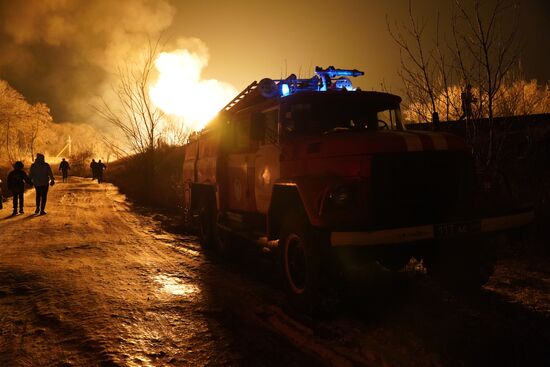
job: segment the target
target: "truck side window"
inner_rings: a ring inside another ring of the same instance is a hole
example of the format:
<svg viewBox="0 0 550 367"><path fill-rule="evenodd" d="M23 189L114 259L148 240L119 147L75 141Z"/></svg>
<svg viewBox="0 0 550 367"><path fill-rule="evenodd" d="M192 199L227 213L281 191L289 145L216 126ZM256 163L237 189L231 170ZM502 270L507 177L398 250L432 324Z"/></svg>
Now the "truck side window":
<svg viewBox="0 0 550 367"><path fill-rule="evenodd" d="M268 111L264 113L265 117L265 136L263 144L265 145L276 144L278 143L278 121L279 109Z"/></svg>
<svg viewBox="0 0 550 367"><path fill-rule="evenodd" d="M232 148L234 145L234 124L230 121L225 121L221 123L221 141L223 148L225 151Z"/></svg>
<svg viewBox="0 0 550 367"><path fill-rule="evenodd" d="M235 146L236 150L240 150L248 148L250 145L250 131L249 133L250 125L250 119L239 119L234 121L235 129Z"/></svg>

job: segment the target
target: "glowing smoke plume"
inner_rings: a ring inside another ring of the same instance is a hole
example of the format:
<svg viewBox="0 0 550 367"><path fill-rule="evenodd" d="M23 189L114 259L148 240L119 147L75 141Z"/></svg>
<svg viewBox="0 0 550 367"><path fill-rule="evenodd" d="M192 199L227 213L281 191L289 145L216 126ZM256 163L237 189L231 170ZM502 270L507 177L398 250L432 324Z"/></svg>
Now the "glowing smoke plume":
<svg viewBox="0 0 550 367"><path fill-rule="evenodd" d="M175 2L168 0L141 0L123 1L101 0L28 0L22 1L0 0L0 79L5 79L31 101L42 101L49 105L56 121L93 120L95 116L90 106L96 104L99 98L104 97L104 90L117 83L116 74L118 67L136 60L150 40L156 41L171 26L176 12Z"/></svg>
<svg viewBox="0 0 550 367"><path fill-rule="evenodd" d="M213 79L201 79L202 70L208 65L208 55L203 52L192 52L187 49L180 49L175 51L161 53L156 60L155 65L159 73L158 81L150 88L150 95L153 103L165 112L182 118L185 124L195 131L202 129L209 120L235 96L237 92L235 88L229 84Z"/></svg>

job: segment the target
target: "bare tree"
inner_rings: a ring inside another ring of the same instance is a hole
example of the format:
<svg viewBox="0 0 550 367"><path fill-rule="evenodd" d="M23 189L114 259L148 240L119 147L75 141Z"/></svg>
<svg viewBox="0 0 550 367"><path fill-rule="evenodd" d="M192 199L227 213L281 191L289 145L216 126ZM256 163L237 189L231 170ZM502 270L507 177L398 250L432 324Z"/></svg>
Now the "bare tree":
<svg viewBox="0 0 550 367"><path fill-rule="evenodd" d="M159 40L155 43L149 42L149 46L139 62L135 64L129 62L118 68L118 84L112 87L116 98L114 102L103 100L101 105L93 107L98 115L117 128L126 139L133 152L140 153L152 152L156 149L161 127L165 117L164 112L154 105L149 95L149 88L154 67L154 63L159 51Z"/></svg>
<svg viewBox="0 0 550 367"><path fill-rule="evenodd" d="M25 133L25 148L26 152L30 155L30 159L33 160L37 151L37 146L40 140L41 134L52 121L52 117L50 115L50 110L46 104L42 103L36 103L31 107L32 113L29 117L29 119Z"/></svg>
<svg viewBox="0 0 550 367"><path fill-rule="evenodd" d="M161 132L161 140L163 144L175 146L180 146L186 143L191 132L191 128L188 124L187 126L182 119L167 118Z"/></svg>
<svg viewBox="0 0 550 367"><path fill-rule="evenodd" d="M0 160L12 162L15 160L25 160L25 158L33 159L37 146L40 141L41 135L52 122L49 109L44 103L29 104L22 95L10 86L4 81L0 80L0 131L2 138L2 142L0 150Z"/></svg>
<svg viewBox="0 0 550 367"><path fill-rule="evenodd" d="M521 50L518 40L518 17L514 17L517 4L512 0L495 0L490 7L483 7L479 0L475 1L472 8L468 9L460 0L455 1L456 12L453 18L453 26L455 41L455 55L464 79L476 86L479 90L479 96L478 101L481 111L485 110L483 104L486 104L486 108L489 124L487 148L485 163L487 167L493 163L495 147L494 134L494 123L495 101L508 73L517 61Z"/></svg>
<svg viewBox="0 0 550 367"><path fill-rule="evenodd" d="M501 87L495 97L495 101L494 112L495 116L512 116L547 113L550 112L550 93L548 84L539 86L536 80L527 80L524 74L520 63L506 74Z"/></svg>
<svg viewBox="0 0 550 367"><path fill-rule="evenodd" d="M12 161L16 159L16 154L13 149L14 146L12 142L16 133L15 127L19 124L22 119L26 118L28 114L27 107L27 103L22 95L10 86L7 82L0 80L0 126L4 150L8 161Z"/></svg>
<svg viewBox="0 0 550 367"><path fill-rule="evenodd" d="M36 152L57 153L64 147L69 136L73 136L72 152L87 151L105 156L107 148L101 140L101 134L93 125L87 124L61 123L63 124L54 123L47 105L40 102L33 104L28 103L22 94L11 87L7 82L0 80L0 165L3 166L12 163L16 160L33 161Z"/></svg>
<svg viewBox="0 0 550 367"><path fill-rule="evenodd" d="M432 109L432 116L427 116L422 109L415 110L419 118L426 121L434 119L436 112L436 92L434 86L434 76L438 67L434 61L433 51L427 52L424 43L424 34L427 24L426 20L417 20L413 14L412 1L409 0L408 12L409 20L408 24L395 25L393 31L387 18L386 20L388 30L391 36L400 49L401 69L399 74L404 84L406 93L409 101L415 101L421 104L430 104Z"/></svg>

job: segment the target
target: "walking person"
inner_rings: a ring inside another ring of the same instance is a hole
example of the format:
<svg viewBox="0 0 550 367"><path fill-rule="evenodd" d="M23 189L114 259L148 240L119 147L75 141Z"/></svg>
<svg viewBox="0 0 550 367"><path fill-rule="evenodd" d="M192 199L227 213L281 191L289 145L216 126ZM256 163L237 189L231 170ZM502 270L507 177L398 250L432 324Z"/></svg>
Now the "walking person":
<svg viewBox="0 0 550 367"><path fill-rule="evenodd" d="M103 181L103 173L106 168L106 166L100 159L97 163L96 168L97 166L97 173L98 183L102 183Z"/></svg>
<svg viewBox="0 0 550 367"><path fill-rule="evenodd" d="M477 102L477 98L473 95L472 90L472 86L468 83L465 88L461 94L462 111L462 115L459 117L459 121L465 118L468 122L473 118L472 104Z"/></svg>
<svg viewBox="0 0 550 367"><path fill-rule="evenodd" d="M92 173L92 181L97 178L97 162L93 158L91 162L90 164L90 168Z"/></svg>
<svg viewBox="0 0 550 367"><path fill-rule="evenodd" d="M3 198L1 184L2 184L2 180L0 178L0 210L4 209L3 208Z"/></svg>
<svg viewBox="0 0 550 367"><path fill-rule="evenodd" d="M70 170L70 166L68 162L64 159L66 158L62 158L62 160L59 166L59 171L63 172L62 173L62 182L68 182L68 170Z"/></svg>
<svg viewBox="0 0 550 367"><path fill-rule="evenodd" d="M24 170L24 164L20 161L18 161L13 164L13 170L8 174L7 179L8 189L12 192L13 196L13 211L12 216L17 215L18 211L17 210L19 206L19 214L24 214L24 191L25 183L32 186L31 181Z"/></svg>
<svg viewBox="0 0 550 367"><path fill-rule="evenodd" d="M49 185L52 186L55 184L55 179L52 171L50 165L46 162L43 154L37 153L35 161L31 166L29 176L35 188L36 194L36 207L35 214L45 215L46 214L45 210Z"/></svg>

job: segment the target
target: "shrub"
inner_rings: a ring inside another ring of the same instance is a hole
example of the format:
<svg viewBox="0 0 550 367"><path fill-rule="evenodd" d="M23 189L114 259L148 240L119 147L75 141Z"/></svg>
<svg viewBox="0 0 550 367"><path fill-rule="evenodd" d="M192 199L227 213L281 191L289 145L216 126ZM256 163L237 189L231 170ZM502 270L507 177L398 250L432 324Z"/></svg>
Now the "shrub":
<svg viewBox="0 0 550 367"><path fill-rule="evenodd" d="M175 210L181 207L183 194L182 185L182 168L184 156L184 147L163 147L156 150L154 154L142 153L113 162L107 168L104 179L115 184L126 195L137 202L167 209Z"/></svg>

